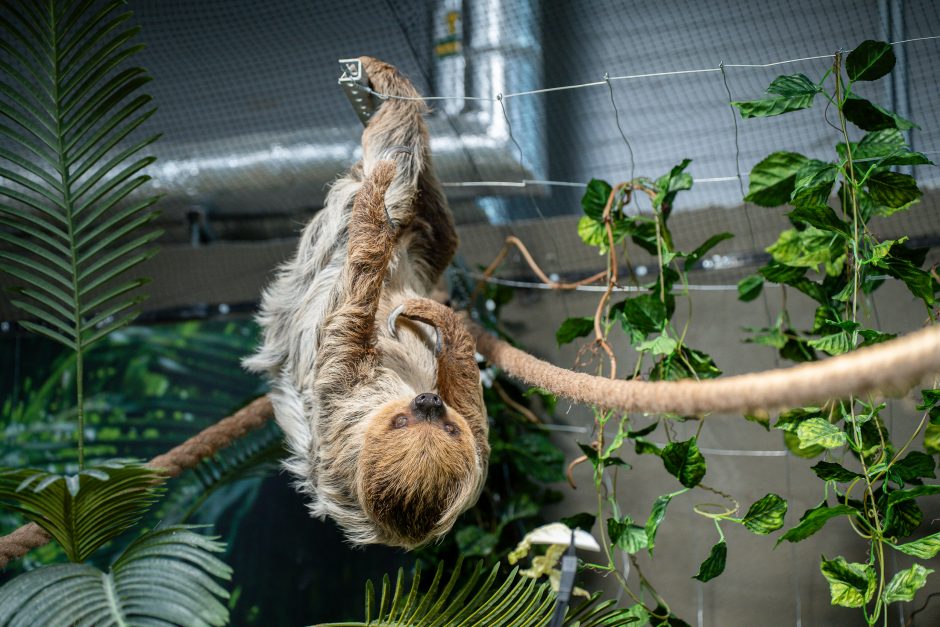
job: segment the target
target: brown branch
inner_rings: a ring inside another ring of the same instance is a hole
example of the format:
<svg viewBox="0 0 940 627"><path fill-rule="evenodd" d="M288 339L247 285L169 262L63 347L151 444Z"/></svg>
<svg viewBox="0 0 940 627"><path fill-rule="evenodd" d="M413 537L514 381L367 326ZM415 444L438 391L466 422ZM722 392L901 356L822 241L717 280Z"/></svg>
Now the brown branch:
<svg viewBox="0 0 940 627"><path fill-rule="evenodd" d="M523 242L517 237L510 235L506 239L500 251L484 272L471 297L471 302L475 300L487 279L493 276L508 254L510 249L514 247L518 249L529 267L543 283L557 290L572 290L578 287L596 282L604 278L608 272L602 271L589 277L573 282L561 282L550 279L535 261L533 257Z"/></svg>
<svg viewBox="0 0 940 627"><path fill-rule="evenodd" d="M171 477L177 476L187 469L194 467L203 459L226 447L249 432L260 427L273 416L273 409L269 397L265 396L255 400L234 414L205 429L171 450L150 460L147 464L156 469L162 469L163 474ZM5 568L8 563L23 556L31 550L46 545L51 539L51 535L34 523L29 523L0 538L0 568Z"/></svg>
<svg viewBox="0 0 940 627"><path fill-rule="evenodd" d="M792 367L708 380L662 381L612 380L558 367L534 357L494 337L475 324L470 323L471 331L476 339L478 351L492 363L511 376L577 402L633 412L658 413L674 413L687 416L711 413L745 413L761 409L773 410L803 406L831 399L871 393L902 393L930 374L940 372L940 325L935 325L896 339L822 361L806 363Z"/></svg>

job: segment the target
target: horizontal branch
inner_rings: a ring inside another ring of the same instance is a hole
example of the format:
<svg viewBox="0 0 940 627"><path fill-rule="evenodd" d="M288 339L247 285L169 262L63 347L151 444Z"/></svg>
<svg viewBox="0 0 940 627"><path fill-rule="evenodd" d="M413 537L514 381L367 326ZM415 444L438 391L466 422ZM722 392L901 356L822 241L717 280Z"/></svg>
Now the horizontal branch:
<svg viewBox="0 0 940 627"><path fill-rule="evenodd" d="M161 474L170 477L177 476L187 469L195 466L203 459L228 446L249 432L261 427L268 420L273 417L273 409L269 398L266 396L256 399L231 416L227 417L208 427L169 451L154 458L147 463L150 467L161 470ZM0 569L5 568L8 563L23 556L31 550L46 545L52 537L36 523L29 523L0 538Z"/></svg>
<svg viewBox="0 0 940 627"><path fill-rule="evenodd" d="M902 337L825 360L784 368L707 380L658 381L612 380L558 367L511 346L471 323L471 331L477 342L477 350L491 363L515 378L577 402L632 412L669 413L692 416L716 412L741 413L758 410L773 410L805 406L831 399L871 393L902 394L931 374L940 373L940 325L934 325Z"/></svg>

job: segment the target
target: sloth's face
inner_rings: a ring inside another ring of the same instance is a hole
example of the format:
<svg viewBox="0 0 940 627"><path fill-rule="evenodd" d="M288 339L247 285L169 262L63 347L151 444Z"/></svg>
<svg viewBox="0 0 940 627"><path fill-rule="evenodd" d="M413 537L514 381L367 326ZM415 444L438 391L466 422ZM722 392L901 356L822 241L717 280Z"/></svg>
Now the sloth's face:
<svg viewBox="0 0 940 627"><path fill-rule="evenodd" d="M466 419L444 403L435 393L422 393L412 399L399 399L383 405L370 418L358 465L359 501L367 515L383 529L389 543L412 547L445 533L475 493L480 466L471 430Z"/></svg>

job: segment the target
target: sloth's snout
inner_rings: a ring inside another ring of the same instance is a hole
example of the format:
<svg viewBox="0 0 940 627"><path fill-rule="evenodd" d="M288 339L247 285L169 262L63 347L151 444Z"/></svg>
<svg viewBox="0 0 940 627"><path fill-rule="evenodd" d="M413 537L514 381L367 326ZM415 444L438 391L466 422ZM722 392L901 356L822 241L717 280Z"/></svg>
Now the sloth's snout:
<svg viewBox="0 0 940 627"><path fill-rule="evenodd" d="M436 394L427 392L417 395L411 403L411 408L416 419L429 421L431 420L440 419L444 416L445 410L444 404L441 398Z"/></svg>

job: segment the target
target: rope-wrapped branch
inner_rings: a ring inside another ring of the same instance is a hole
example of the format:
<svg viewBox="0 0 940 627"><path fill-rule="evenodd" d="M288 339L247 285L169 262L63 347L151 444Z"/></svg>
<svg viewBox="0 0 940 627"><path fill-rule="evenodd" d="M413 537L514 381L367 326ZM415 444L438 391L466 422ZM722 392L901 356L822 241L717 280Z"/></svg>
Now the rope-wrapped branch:
<svg viewBox="0 0 940 627"><path fill-rule="evenodd" d="M266 421L273 417L273 409L268 396L256 399L233 415L223 419L165 453L151 459L148 463L150 467L161 470L164 475L171 477L177 476L187 469L195 466L203 459L228 446L251 431L261 427ZM4 568L10 561L20 558L33 549L43 546L51 540L51 536L35 523L29 523L0 538L0 568Z"/></svg>
<svg viewBox="0 0 940 627"><path fill-rule="evenodd" d="M513 347L472 323L467 324L477 343L477 349L488 361L513 377L579 403L593 404L628 411L698 415L715 412L734 413L761 409L772 410L807 405L829 399L872 393L896 394L905 392L928 375L940 372L940 326L935 325L900 338L840 356L787 368L702 381L679 381L657 382L614 380L560 368ZM270 400L262 396L234 414L209 427L168 452L151 460L149 466L163 469L168 476L175 476L262 425L274 415ZM0 538L0 568L51 540L49 534L31 522Z"/></svg>
<svg viewBox="0 0 940 627"><path fill-rule="evenodd" d="M806 363L792 367L701 381L638 381L614 380L564 369L539 359L496 338L472 323L471 331L477 342L477 349L488 361L514 377L573 401L626 411L650 413L673 413L690 416L712 413L743 413L756 410L773 410L803 406L831 399L871 393L897 394L905 392L928 375L940 372L940 325L935 325L899 338L821 361Z"/></svg>

